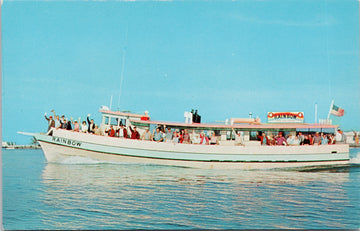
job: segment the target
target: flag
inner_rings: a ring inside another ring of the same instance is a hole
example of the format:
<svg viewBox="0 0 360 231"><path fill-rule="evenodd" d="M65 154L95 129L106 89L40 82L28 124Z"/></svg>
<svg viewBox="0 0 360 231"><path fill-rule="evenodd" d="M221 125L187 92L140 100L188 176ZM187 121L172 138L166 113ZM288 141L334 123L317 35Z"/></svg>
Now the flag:
<svg viewBox="0 0 360 231"><path fill-rule="evenodd" d="M330 113L336 116L340 117L344 115L344 109L341 108L333 104L332 109L331 107L331 111Z"/></svg>

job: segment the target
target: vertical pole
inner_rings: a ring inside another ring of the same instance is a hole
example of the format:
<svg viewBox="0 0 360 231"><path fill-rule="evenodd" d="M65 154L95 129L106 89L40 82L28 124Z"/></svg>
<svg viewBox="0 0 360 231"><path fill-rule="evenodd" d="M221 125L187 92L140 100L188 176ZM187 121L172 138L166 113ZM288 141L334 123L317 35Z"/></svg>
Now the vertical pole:
<svg viewBox="0 0 360 231"><path fill-rule="evenodd" d="M127 23L126 28L125 41L125 45L123 50L122 65L121 73L120 78L120 84L119 95L118 106L118 110L120 110L119 107L120 105L121 93L123 82L123 77L125 65L126 51L127 47L128 33L128 25Z"/></svg>
<svg viewBox="0 0 360 231"><path fill-rule="evenodd" d="M112 104L112 101L113 95L111 95L110 103L110 107L109 107L111 111Z"/></svg>
<svg viewBox="0 0 360 231"><path fill-rule="evenodd" d="M329 121L330 116L331 112L332 109L334 104L334 100L332 100L331 104L328 115L327 120Z"/></svg>
<svg viewBox="0 0 360 231"><path fill-rule="evenodd" d="M317 123L317 103L315 103L315 123Z"/></svg>

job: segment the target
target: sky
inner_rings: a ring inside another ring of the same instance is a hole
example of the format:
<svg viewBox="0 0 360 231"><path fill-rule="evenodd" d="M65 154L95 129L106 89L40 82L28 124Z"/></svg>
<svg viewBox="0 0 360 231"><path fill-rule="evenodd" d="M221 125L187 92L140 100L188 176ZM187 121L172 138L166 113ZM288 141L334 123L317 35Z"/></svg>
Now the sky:
<svg viewBox="0 0 360 231"><path fill-rule="evenodd" d="M333 119L345 130L360 130L359 26L359 0L302 0L168 1L12 1L4 0L1 8L2 78L2 140L15 142L19 144L29 144L31 138L16 133L20 131L31 132L47 132L47 123L43 114L54 109L56 114L85 119L89 113L96 123L101 123L100 105L105 105L114 110L127 110L138 114L148 110L152 120L184 121L184 111L197 109L202 118L202 122L224 121L230 118L248 118L250 112L264 123L268 112L304 112L306 124L315 122L315 104L318 119L327 119L331 101L346 111L343 117Z"/></svg>

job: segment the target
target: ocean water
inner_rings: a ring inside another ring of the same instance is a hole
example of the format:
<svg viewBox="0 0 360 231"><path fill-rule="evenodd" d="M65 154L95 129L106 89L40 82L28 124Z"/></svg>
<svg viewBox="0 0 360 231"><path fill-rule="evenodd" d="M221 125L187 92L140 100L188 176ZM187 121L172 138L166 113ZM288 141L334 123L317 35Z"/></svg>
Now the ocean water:
<svg viewBox="0 0 360 231"><path fill-rule="evenodd" d="M41 150L2 150L3 177L2 181L3 199L3 228L8 229L126 229L266 229L291 228L306 229L356 229L360 227L360 149L351 149L352 165L340 168L332 168L308 172L276 170L260 171L228 170L209 170L161 166L121 164L95 161L90 159L73 157L66 159L59 163L47 163Z"/></svg>

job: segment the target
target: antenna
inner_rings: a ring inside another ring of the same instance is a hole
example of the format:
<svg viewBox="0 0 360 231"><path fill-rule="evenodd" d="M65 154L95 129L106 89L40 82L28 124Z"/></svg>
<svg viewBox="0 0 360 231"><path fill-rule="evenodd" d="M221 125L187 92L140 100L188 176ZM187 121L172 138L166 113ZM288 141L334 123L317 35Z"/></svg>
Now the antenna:
<svg viewBox="0 0 360 231"><path fill-rule="evenodd" d="M111 111L112 103L113 95L111 95L110 104L110 109Z"/></svg>
<svg viewBox="0 0 360 231"><path fill-rule="evenodd" d="M317 123L317 106L318 106L316 101L315 104L315 123Z"/></svg>
<svg viewBox="0 0 360 231"><path fill-rule="evenodd" d="M120 104L121 94L123 79L124 68L125 64L126 52L128 36L128 25L127 23L126 28L125 41L125 45L123 50L122 67L121 72L120 85L119 94L118 107L117 105L118 110L120 110L119 106Z"/></svg>

